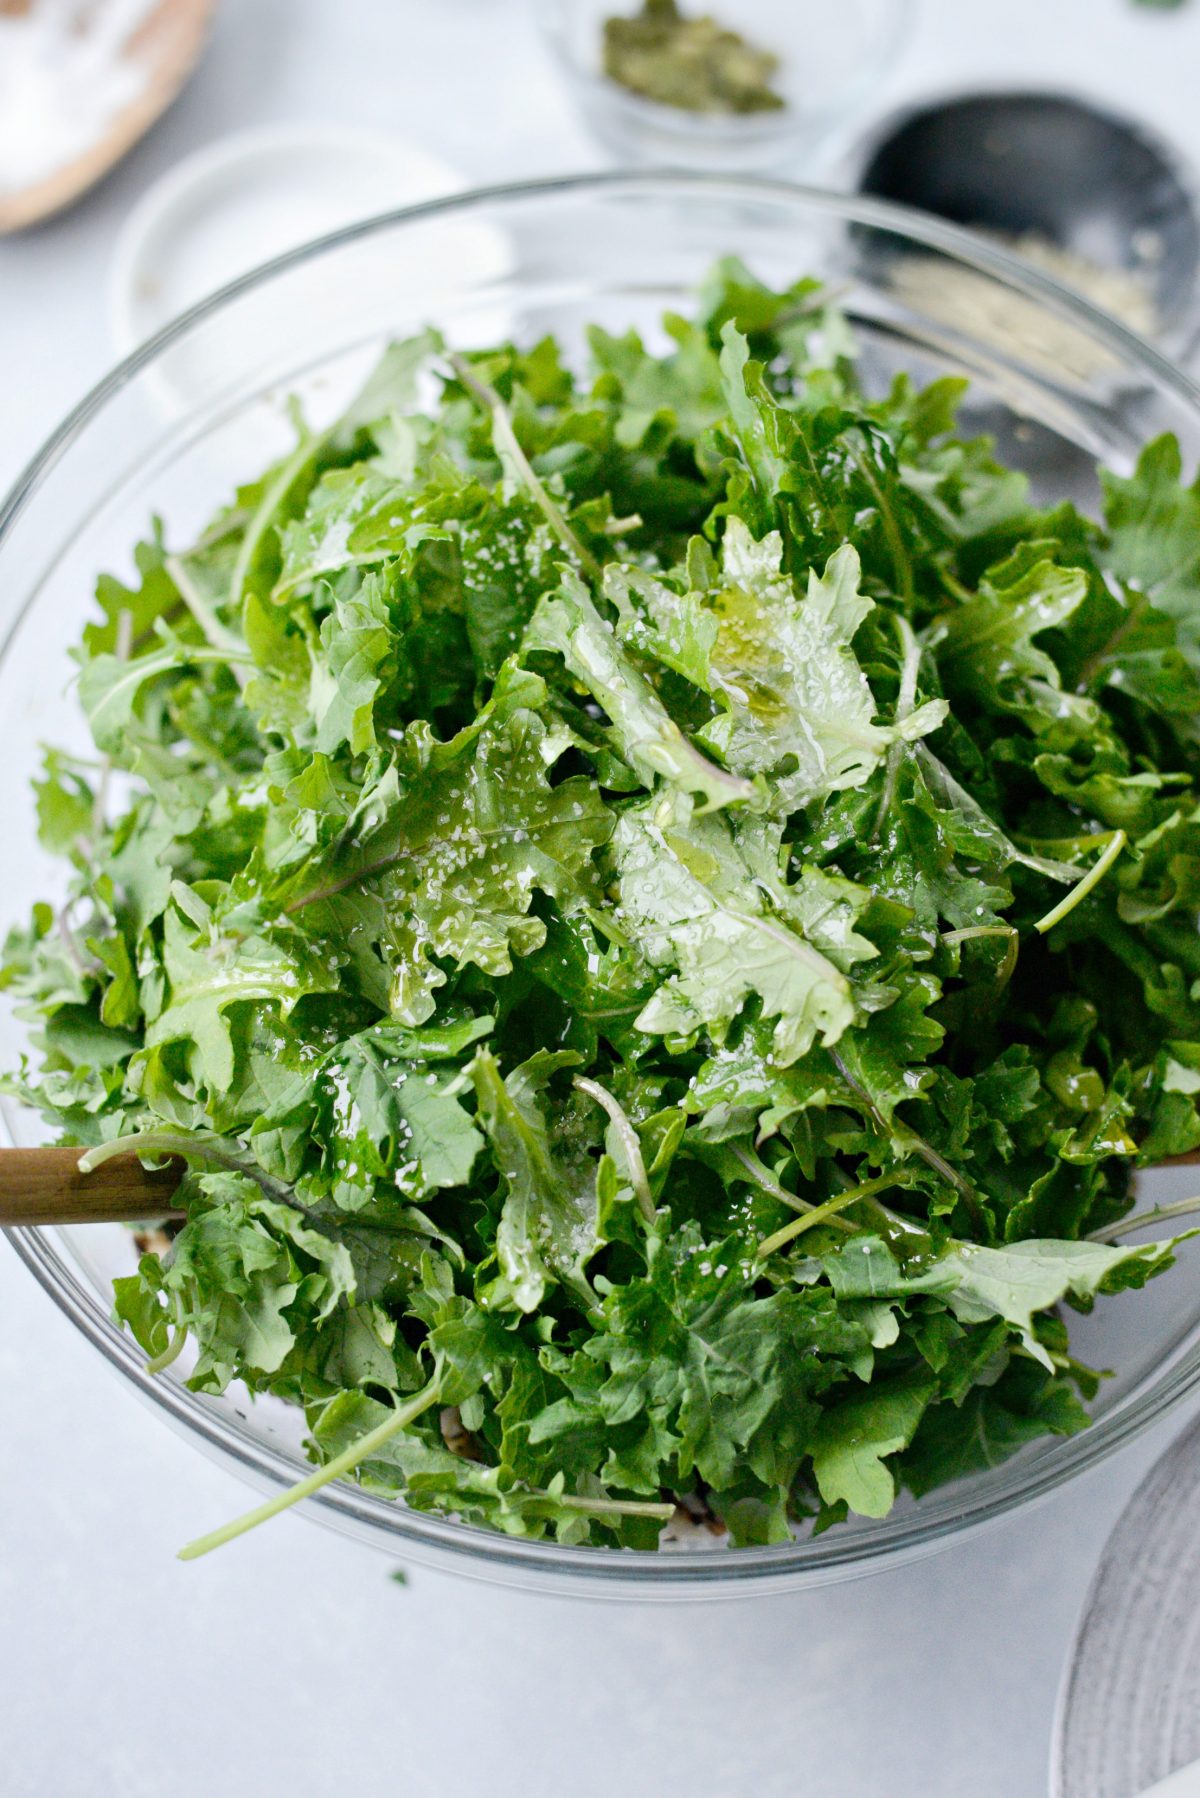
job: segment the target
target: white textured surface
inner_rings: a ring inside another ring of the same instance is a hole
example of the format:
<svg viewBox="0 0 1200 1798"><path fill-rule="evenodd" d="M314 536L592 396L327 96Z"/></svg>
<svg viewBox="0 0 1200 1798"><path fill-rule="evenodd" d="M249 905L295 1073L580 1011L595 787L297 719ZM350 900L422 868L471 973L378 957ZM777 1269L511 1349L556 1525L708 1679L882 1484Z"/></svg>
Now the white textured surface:
<svg viewBox="0 0 1200 1798"><path fill-rule="evenodd" d="M0 1247L0 1791L13 1798L324 1798L338 1790L366 1798L518 1798L554 1790L591 1798L1036 1798L1044 1792L1051 1711L1072 1624L1108 1529L1170 1425L1030 1515L921 1565L803 1597L701 1608L596 1607L524 1597L418 1572L406 1590L389 1582L387 1564L292 1517L193 1567L172 1558L180 1542L245 1506L246 1492L123 1392L6 1249ZM82 211L0 247L1 484L109 360L101 303L108 243L128 208L176 158L229 129L304 118L400 131L483 182L595 166L599 156L576 129L519 0L226 0L208 59L175 110ZM917 37L876 104L958 80L1019 78L1092 91L1145 112L1200 158L1193 75L1200 66L1200 0L1179 14L1146 12L1123 0L923 0Z"/></svg>

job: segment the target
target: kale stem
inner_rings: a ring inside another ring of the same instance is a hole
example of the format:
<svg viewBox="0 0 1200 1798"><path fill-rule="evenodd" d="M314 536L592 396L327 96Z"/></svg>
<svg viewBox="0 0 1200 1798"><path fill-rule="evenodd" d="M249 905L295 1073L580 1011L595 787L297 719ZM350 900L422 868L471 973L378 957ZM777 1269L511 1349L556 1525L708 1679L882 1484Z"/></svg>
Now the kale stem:
<svg viewBox="0 0 1200 1798"><path fill-rule="evenodd" d="M187 609L210 647L227 652L232 657L244 657L247 650L246 642L224 624L193 582L180 557L171 555L165 558L164 567L175 585ZM244 688L249 677L239 660L233 660L230 664L231 670L239 686Z"/></svg>
<svg viewBox="0 0 1200 1798"><path fill-rule="evenodd" d="M235 609L242 605L247 580L256 554L276 518L279 508L313 457L318 446L314 438L304 435L294 451L280 466L273 480L269 482L247 524L238 551L229 586L229 605Z"/></svg>
<svg viewBox="0 0 1200 1798"><path fill-rule="evenodd" d="M399 1405L389 1417L321 1467L272 1499L189 1544L179 1551L178 1559L189 1560L198 1558L251 1530L349 1472L376 1453L386 1442L406 1428L440 1399L441 1370L439 1366L427 1385L405 1404Z"/></svg>
<svg viewBox="0 0 1200 1798"><path fill-rule="evenodd" d="M674 1515L676 1508L674 1504L650 1501L622 1500L608 1497L594 1498L546 1494L558 1504L565 1508L585 1513L601 1514L614 1513L621 1515L650 1517L668 1520Z"/></svg>
<svg viewBox="0 0 1200 1798"><path fill-rule="evenodd" d="M897 733L904 720L911 714L915 702L922 649L907 619L896 613L893 618L903 657L893 727ZM888 750L885 780L870 839L873 844L877 840L885 819L893 806L904 744L898 733Z"/></svg>
<svg viewBox="0 0 1200 1798"><path fill-rule="evenodd" d="M409 854L407 846L402 846L356 868L342 876L286 902L283 906L284 914L290 915L307 906L324 901L353 886L367 881ZM511 837L518 827L512 824L504 824L488 827L477 824L473 826L475 838L481 843L497 840L502 842ZM344 831L336 846L344 842L346 835Z"/></svg>
<svg viewBox="0 0 1200 1798"><path fill-rule="evenodd" d="M810 1228L828 1221L835 1221L844 1225L846 1221L836 1216L844 1207L858 1201L870 1198L878 1192L909 1183L903 1174L894 1171L876 1176L850 1188L817 1206L804 1215L797 1218L761 1242L755 1251L757 1259L765 1259ZM885 1207L879 1206L886 1222L895 1221L894 1216Z"/></svg>
<svg viewBox="0 0 1200 1798"><path fill-rule="evenodd" d="M1127 836L1123 829L1118 828L1111 835L1108 845L1092 867L1062 899L1059 903L1035 923L1034 928L1038 933L1044 934L1071 912L1098 883L1116 860L1127 843Z"/></svg>
<svg viewBox="0 0 1200 1798"><path fill-rule="evenodd" d="M902 1147L907 1143L927 1164L937 1172L960 1194L977 1229L983 1229L984 1220L977 1193L970 1181L961 1174L930 1144L906 1125L901 1133L894 1133L894 1138Z"/></svg>
<svg viewBox="0 0 1200 1798"><path fill-rule="evenodd" d="M99 775L94 795L91 818L91 846L95 845L105 829L108 797L112 768L112 756L106 752L101 761ZM133 616L129 608L121 608L116 621L114 653L117 660L126 661L130 660L133 638Z"/></svg>
<svg viewBox="0 0 1200 1798"><path fill-rule="evenodd" d="M1141 1228L1174 1218L1192 1215L1200 1211L1200 1195L1191 1198L1153 1207L1143 1212L1131 1215L1090 1234L1088 1240L1103 1243L1113 1242Z"/></svg>
<svg viewBox="0 0 1200 1798"><path fill-rule="evenodd" d="M70 914L74 901L70 900L55 912L55 925L68 958L81 977L96 978L103 972L102 967L98 962L85 959L71 925Z"/></svg>
<svg viewBox="0 0 1200 1798"><path fill-rule="evenodd" d="M880 1130L898 1150L911 1149L961 1195L976 1230L985 1231L985 1221L978 1195L970 1182L946 1161L937 1150L908 1125L902 1124L900 1128L888 1124L866 1088L853 1077L841 1056L831 1048L830 1056L845 1082L863 1101ZM900 1223L909 1224L910 1220L897 1219Z"/></svg>
<svg viewBox="0 0 1200 1798"><path fill-rule="evenodd" d="M656 1209L642 1155L640 1142L633 1124L615 1097L596 1081L583 1077L575 1077L574 1086L601 1106L612 1121L626 1161L632 1186L644 1219L650 1228L655 1228L657 1223Z"/></svg>
<svg viewBox="0 0 1200 1798"><path fill-rule="evenodd" d="M1036 1355L1019 1343L1009 1343L1007 1347L1007 1353L1014 1357L1034 1362L1037 1366L1045 1366L1040 1354ZM1045 1345L1039 1345L1050 1361L1055 1367L1061 1370L1069 1369L1073 1364L1070 1357L1043 1349Z"/></svg>
<svg viewBox="0 0 1200 1798"><path fill-rule="evenodd" d="M1113 657L1115 651L1140 621L1149 603L1148 597L1140 593L1132 597L1125 617L1105 642L1086 658L1078 673L1075 690L1084 695L1096 676Z"/></svg>
<svg viewBox="0 0 1200 1798"><path fill-rule="evenodd" d="M812 1203L788 1192L769 1172L757 1157L751 1155L734 1144L730 1144L732 1153L745 1169L749 1177L754 1184L792 1209L807 1214L817 1209Z"/></svg>
<svg viewBox="0 0 1200 1798"><path fill-rule="evenodd" d="M156 1375L162 1372L176 1360L181 1352L187 1339L188 1331L186 1326L178 1326L174 1330L167 1348L160 1354L145 1363L145 1372L150 1375Z"/></svg>
<svg viewBox="0 0 1200 1798"><path fill-rule="evenodd" d="M956 945L969 940L991 937L1002 937L1011 938L1015 933L1014 927L1006 925L968 927L941 933L941 941L947 945Z"/></svg>
<svg viewBox="0 0 1200 1798"><path fill-rule="evenodd" d="M537 505L560 540L593 579L600 579L600 565L579 539L530 463L516 436L510 412L498 392L474 372L463 356L449 351L447 357L457 379L491 415L496 438Z"/></svg>
<svg viewBox="0 0 1200 1798"><path fill-rule="evenodd" d="M846 432L846 441L851 457L875 500L893 564L898 593L911 613L915 604L915 596L912 568L896 518L877 478L869 456L864 454L853 441L851 432ZM869 435L859 427L862 437L869 444Z"/></svg>
<svg viewBox="0 0 1200 1798"><path fill-rule="evenodd" d="M970 602L976 598L977 594L962 582L949 570L943 568L938 570L939 577L944 588L953 597L963 603Z"/></svg>

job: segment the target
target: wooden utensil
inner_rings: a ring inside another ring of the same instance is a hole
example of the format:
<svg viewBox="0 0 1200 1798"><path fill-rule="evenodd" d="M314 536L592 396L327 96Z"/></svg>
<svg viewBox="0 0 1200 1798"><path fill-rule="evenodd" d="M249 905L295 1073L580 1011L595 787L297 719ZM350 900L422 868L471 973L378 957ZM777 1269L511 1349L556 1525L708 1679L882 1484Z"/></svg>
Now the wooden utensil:
<svg viewBox="0 0 1200 1798"><path fill-rule="evenodd" d="M21 190L0 194L0 235L22 229L66 208L99 181L143 136L177 96L198 61L207 38L217 0L157 0L128 39L123 53L136 60L145 75L134 97L110 119L101 136L89 148L43 178ZM0 0L0 13L14 17L30 13L38 0Z"/></svg>
<svg viewBox="0 0 1200 1798"><path fill-rule="evenodd" d="M145 1169L135 1153L108 1158L90 1174L79 1172L80 1148L33 1148L0 1148L0 1226L59 1224L116 1221L142 1221L185 1215L171 1203L184 1171L184 1162L175 1159L155 1172Z"/></svg>
<svg viewBox="0 0 1200 1798"><path fill-rule="evenodd" d="M83 1151L77 1148L0 1149L0 1227L178 1218L186 1214L171 1202L186 1169L183 1160L173 1158L159 1170L146 1171L135 1153L111 1157L90 1173L80 1173L78 1163ZM1156 1165L1163 1167L1200 1165L1200 1149Z"/></svg>

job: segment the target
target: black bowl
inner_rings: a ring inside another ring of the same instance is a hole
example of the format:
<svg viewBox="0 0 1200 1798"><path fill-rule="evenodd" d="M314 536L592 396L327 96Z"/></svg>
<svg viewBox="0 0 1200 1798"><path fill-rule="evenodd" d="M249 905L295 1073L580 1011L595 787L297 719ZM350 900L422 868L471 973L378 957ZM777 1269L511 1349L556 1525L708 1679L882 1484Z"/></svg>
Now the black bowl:
<svg viewBox="0 0 1200 1798"><path fill-rule="evenodd" d="M1050 93L993 92L961 95L909 108L874 128L855 154L852 181L862 192L919 208L960 224L1018 238L1027 232L1068 250L1101 268L1136 273L1153 297L1159 345L1178 357L1190 350L1200 332L1200 213L1191 171L1172 147L1144 125L1077 98Z"/></svg>

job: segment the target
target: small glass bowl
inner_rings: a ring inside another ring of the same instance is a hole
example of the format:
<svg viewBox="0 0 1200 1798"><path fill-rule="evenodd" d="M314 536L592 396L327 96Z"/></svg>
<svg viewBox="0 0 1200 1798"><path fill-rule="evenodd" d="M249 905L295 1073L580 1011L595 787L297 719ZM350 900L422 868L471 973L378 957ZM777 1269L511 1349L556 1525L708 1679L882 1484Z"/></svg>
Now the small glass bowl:
<svg viewBox="0 0 1200 1798"><path fill-rule="evenodd" d="M655 102L630 92L603 72L603 22L614 14L636 14L642 0L537 0L536 11L547 43L589 128L622 163L723 172L767 171L800 166L826 137L852 117L890 66L908 33L913 11L912 0L792 0L787 6L768 0L684 0L689 13L710 13L717 21L780 59L771 84L785 103L778 109L743 115L697 113Z"/></svg>
<svg viewBox="0 0 1200 1798"><path fill-rule="evenodd" d="M294 442L286 396L296 394L314 427L335 416L387 340L436 322L456 347L557 334L572 358L582 358L587 324L638 331L663 348L662 311L684 311L717 256L739 254L764 282L779 286L810 272L834 288L858 343L863 381L876 393L904 371L918 381L965 374L964 433L991 432L1041 504L1066 495L1095 506L1097 460L1126 474L1146 438L1174 430L1189 468L1200 458L1200 391L1150 347L1026 265L941 221L886 204L761 180L649 174L589 176L455 196L358 224L280 258L198 305L123 362L64 421L0 506L0 602L8 629L0 644L0 931L61 888L62 869L38 844L31 782L46 741L88 753L68 651L92 613L96 572L132 578L132 548L157 513L175 544L200 531L218 505ZM512 1538L423 1512L338 1481L305 1502L304 1512L405 1562L424 1562L496 1582L581 1596L659 1599L739 1597L850 1578L923 1555L1062 1486L1200 1389L1200 1243L1188 1242L1173 1269L1141 1292L1110 1297L1071 1323L1073 1349L1088 1365L1116 1370L1095 1401L1091 1428L1072 1438L1052 1438L873 1522L863 1519L779 1546L635 1552ZM300 1412L234 1388L217 1397L189 1391L182 1362L152 1378L137 1345L112 1322L112 1277L132 1271L136 1248L122 1225L9 1230L12 1245L58 1305L124 1380L193 1441L256 1486L274 1492L307 1472ZM937 276L985 283L994 302L1044 317L1048 338L1071 332L1091 347L1095 382L1060 377L1053 359L980 337L919 301L938 291ZM9 1140L32 1146L47 1134L37 1117L1 1100L0 1125ZM0 997L0 1067L17 1065L27 1030ZM1174 1169L1145 1181L1150 1201L1186 1196L1195 1175ZM181 367L196 377L186 412L169 396ZM192 1517L180 1535L223 1519Z"/></svg>

